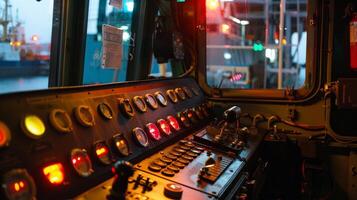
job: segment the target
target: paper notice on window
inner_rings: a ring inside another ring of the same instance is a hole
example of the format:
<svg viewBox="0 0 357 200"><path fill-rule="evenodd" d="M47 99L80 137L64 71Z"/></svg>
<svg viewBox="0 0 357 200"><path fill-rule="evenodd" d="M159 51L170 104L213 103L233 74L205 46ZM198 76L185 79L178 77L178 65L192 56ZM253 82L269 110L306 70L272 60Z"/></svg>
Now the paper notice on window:
<svg viewBox="0 0 357 200"><path fill-rule="evenodd" d="M111 0L109 1L109 5L110 5L119 9L122 9L122 0Z"/></svg>
<svg viewBox="0 0 357 200"><path fill-rule="evenodd" d="M122 47L123 30L120 29L116 27L108 25L103 25L102 28L102 48L103 52L102 57L102 67L105 68L117 68L117 69L121 67L122 57L123 52Z"/></svg>

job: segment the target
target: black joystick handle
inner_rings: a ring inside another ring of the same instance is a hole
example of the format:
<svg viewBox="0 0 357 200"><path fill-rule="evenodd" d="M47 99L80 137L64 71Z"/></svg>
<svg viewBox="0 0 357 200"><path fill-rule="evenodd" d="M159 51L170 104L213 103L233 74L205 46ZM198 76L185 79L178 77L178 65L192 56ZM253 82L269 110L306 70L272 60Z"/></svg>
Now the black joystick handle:
<svg viewBox="0 0 357 200"><path fill-rule="evenodd" d="M224 112L224 116L225 120L229 123L235 122L239 119L241 112L241 111L240 107L236 106L234 106L230 108Z"/></svg>
<svg viewBox="0 0 357 200"><path fill-rule="evenodd" d="M133 167L131 163L126 161L119 161L115 163L113 167L113 171L115 174L114 180L111 188L110 193L107 197L108 200L125 200L125 196L128 186L128 181L129 177L133 175L134 171Z"/></svg>

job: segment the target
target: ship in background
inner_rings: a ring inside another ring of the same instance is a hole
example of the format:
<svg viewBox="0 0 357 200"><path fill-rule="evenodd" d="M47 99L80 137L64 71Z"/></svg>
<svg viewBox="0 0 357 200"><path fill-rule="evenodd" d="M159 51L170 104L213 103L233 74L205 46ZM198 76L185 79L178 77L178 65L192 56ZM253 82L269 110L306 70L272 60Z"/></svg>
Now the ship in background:
<svg viewBox="0 0 357 200"><path fill-rule="evenodd" d="M18 14L16 14L16 20L13 19L12 10L12 6L10 0L2 0L0 3L0 72L0 78L4 76L9 77L18 77L41 76L47 76L49 72L50 48L50 44L46 44L40 43L37 35L33 35L30 41L26 41L25 30L18 18Z"/></svg>

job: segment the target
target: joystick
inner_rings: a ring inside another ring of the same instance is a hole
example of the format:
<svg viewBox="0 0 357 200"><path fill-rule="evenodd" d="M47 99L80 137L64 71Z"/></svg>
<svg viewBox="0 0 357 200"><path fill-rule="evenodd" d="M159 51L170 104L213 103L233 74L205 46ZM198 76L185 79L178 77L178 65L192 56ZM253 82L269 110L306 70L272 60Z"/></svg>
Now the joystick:
<svg viewBox="0 0 357 200"><path fill-rule="evenodd" d="M126 161L119 161L115 163L113 167L113 171L115 174L114 180L111 188L110 193L107 197L108 200L123 200L125 199L125 195L128 187L128 181L129 177L133 175L134 173L133 167L131 163Z"/></svg>

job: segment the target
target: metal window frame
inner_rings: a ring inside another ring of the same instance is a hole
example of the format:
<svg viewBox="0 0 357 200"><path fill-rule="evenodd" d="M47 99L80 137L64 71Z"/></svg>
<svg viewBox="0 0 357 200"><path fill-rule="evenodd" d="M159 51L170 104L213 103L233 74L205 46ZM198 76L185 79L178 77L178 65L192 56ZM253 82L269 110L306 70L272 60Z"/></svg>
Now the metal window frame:
<svg viewBox="0 0 357 200"><path fill-rule="evenodd" d="M198 48L198 69L196 75L198 81L203 90L208 94L212 100L228 100L259 101L280 102L284 101L293 102L305 102L312 98L318 93L318 89L322 87L323 75L318 72L322 72L323 64L321 57L322 52L320 50L324 41L327 37L327 35L322 34L322 28L327 26L328 21L322 17L323 12L322 1L309 1L307 9L308 14L307 19L308 24L307 29L307 40L306 79L304 85L304 87L296 90L278 89L219 89L210 87L207 83L206 58L206 20L197 20ZM199 16L206 16L205 9L205 0L199 0L196 5L198 6L197 11Z"/></svg>

